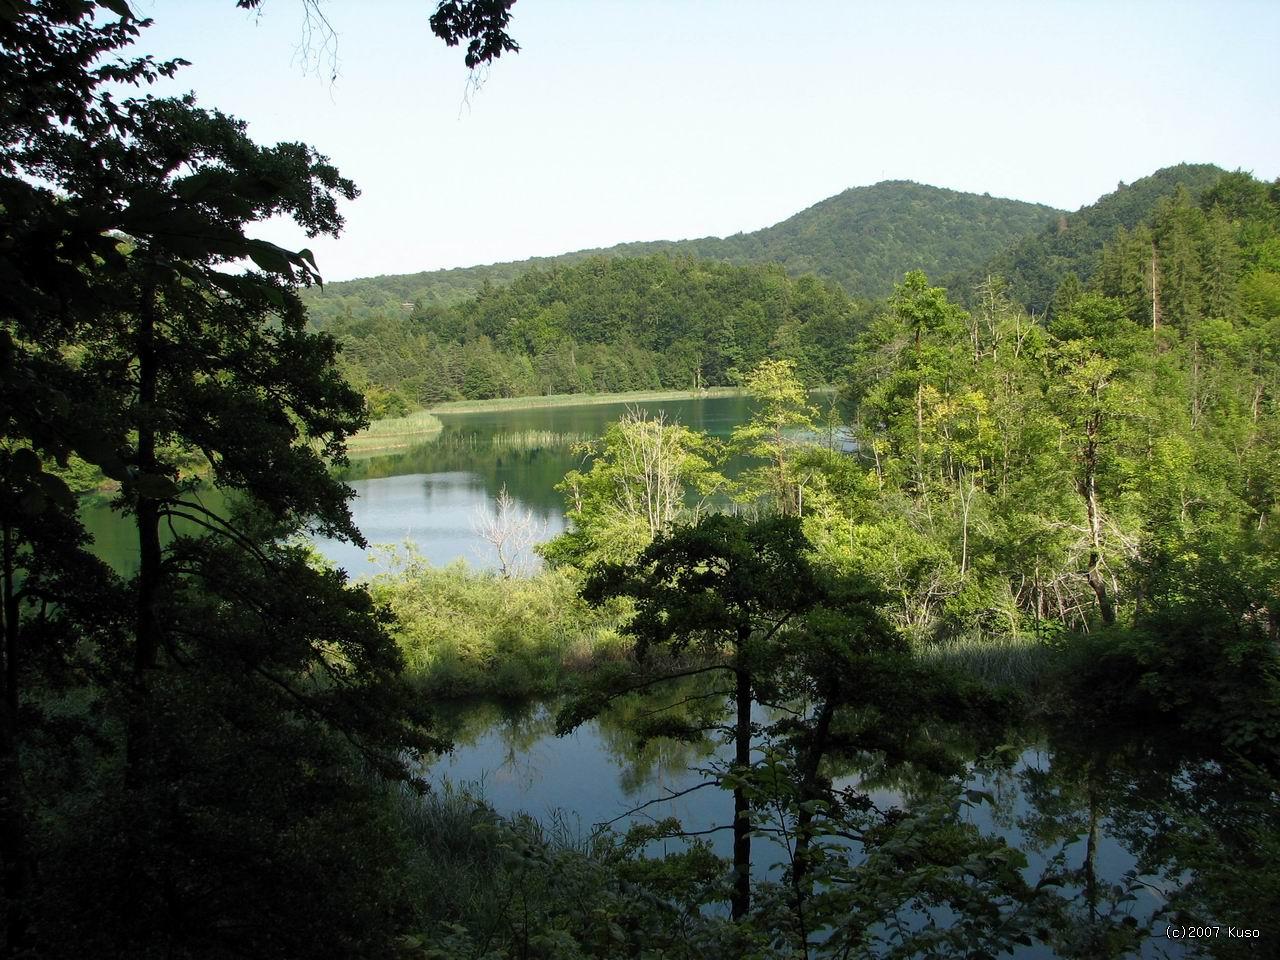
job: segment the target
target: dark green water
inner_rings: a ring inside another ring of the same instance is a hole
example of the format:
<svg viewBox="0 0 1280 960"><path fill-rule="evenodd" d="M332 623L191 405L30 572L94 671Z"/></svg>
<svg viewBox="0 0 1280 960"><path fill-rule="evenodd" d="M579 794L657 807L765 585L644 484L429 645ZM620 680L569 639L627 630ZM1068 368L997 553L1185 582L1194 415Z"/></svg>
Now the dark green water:
<svg viewBox="0 0 1280 960"><path fill-rule="evenodd" d="M563 497L555 488L569 470L582 466L582 458L572 450L574 443L595 438L633 406L718 437L726 437L750 415L749 401L744 397L721 397L631 404L611 403L523 410L440 415L445 427L438 438L401 453L357 460L340 475L357 492L351 508L355 522L371 545L402 545L407 542L431 562L443 565L460 559L487 569L497 563L490 547L473 530L476 515L488 508L504 485L519 507L531 515L542 539L549 539L564 529ZM85 508L83 517L101 555L121 571L134 569L137 539L129 526L103 504ZM316 540L321 552L357 577L375 570L367 551L335 540ZM215 490L204 494L206 504L216 510L224 500ZM536 564L536 558L524 557L525 564ZM177 532L189 532L191 528L177 525Z"/></svg>

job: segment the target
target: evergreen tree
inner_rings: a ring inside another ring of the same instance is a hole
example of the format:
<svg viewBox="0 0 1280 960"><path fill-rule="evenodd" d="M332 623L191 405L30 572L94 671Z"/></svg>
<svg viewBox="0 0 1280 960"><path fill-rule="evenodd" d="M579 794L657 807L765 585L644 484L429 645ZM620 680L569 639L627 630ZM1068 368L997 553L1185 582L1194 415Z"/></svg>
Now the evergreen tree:
<svg viewBox="0 0 1280 960"><path fill-rule="evenodd" d="M109 86L143 83L177 68L129 53L143 27L122 2L49 2L20 3L0 20L0 205L5 211L0 266L8 280L0 294L4 484L18 498L4 519L6 673L10 686L1 764L9 787L80 757L72 740L55 746L24 718L35 701L89 733L94 772L63 794L6 789L1 836L9 955L345 955L386 949L386 935L357 902L375 894L354 875L364 844L378 836L376 790L360 769L403 778L409 756L432 745L396 680L401 660L368 597L337 573L318 571L286 538L305 528L361 542L345 506L350 493L327 472L349 434L366 422L361 397L338 375L333 338L307 332L297 289L318 276L310 252L285 250L248 234L255 223L284 215L313 235L339 230L338 200L356 192L325 159L303 144L256 145L237 120L198 107L192 99L120 98ZM77 456L121 484L117 505L132 517L138 536L139 571L127 585L113 579L88 557L72 499L46 467ZM334 796L362 797L354 844L328 862L299 837L310 829L323 836ZM334 891L328 917L345 916L340 934L329 938L306 899L272 898L270 873L254 869L262 860L278 860L292 883ZM245 503L235 515L219 515L202 505L191 463ZM162 546L161 532L174 517L192 521L208 535ZM257 794L234 789L235 779L276 786ZM299 832L292 841L272 838L292 816ZM29 879L38 872L46 895L34 897Z"/></svg>

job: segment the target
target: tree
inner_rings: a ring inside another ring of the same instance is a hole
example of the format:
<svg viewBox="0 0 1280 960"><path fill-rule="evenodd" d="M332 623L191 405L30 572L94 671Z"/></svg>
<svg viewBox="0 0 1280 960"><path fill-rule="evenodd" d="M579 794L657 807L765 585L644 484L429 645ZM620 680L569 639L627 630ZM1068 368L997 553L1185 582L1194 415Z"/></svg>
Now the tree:
<svg viewBox="0 0 1280 960"><path fill-rule="evenodd" d="M241 774L274 777L273 765L318 765L310 782L321 794L349 776L336 765L348 748L382 775L406 776L407 757L431 746L417 709L397 691L400 658L367 596L335 572L315 570L285 539L306 528L361 541L345 507L350 492L327 473L348 435L366 423L362 400L337 374L333 338L307 332L297 288L319 277L312 257L249 236L254 223L288 216L313 235L339 231L338 199L355 197L355 187L305 144L259 147L237 120L198 107L192 99L120 98L111 85L139 85L178 68L127 52L144 27L120 0L29 0L0 13L0 206L6 211L0 238L0 398L4 484L18 497L4 524L5 625L8 722L0 746L6 783L2 826L9 953L25 951L36 928L48 939L57 898L33 900L25 883L35 861L71 868L61 840L36 850L29 833L32 798L20 766L70 760L22 719L32 703L54 704L53 717L72 704L99 747L100 772L70 796L99 791L101 838L124 839L101 883L119 882L93 915L106 917L91 952L205 949L226 925L226 911L273 910L249 872L235 873L214 842L192 845L183 840L184 803L224 826L253 813L243 798L208 792L184 772L244 746ZM118 506L132 516L138 533L139 572L127 585L111 578L89 559L72 498L48 466L66 466L74 455L120 483ZM215 484L244 498L243 510L224 517L202 506L192 462ZM204 924L181 920L202 894L192 879L201 874L228 892ZM161 533L174 517L192 521L208 535L162 547ZM196 696L235 676L239 713ZM256 809L261 822L278 822L283 809L266 793ZM41 871L50 889L83 874ZM94 597L99 625L86 621L83 601ZM86 662L79 674L64 669L69 653ZM252 933L236 949L257 954ZM295 933L308 925L287 911ZM270 741L278 754L247 747Z"/></svg>
<svg viewBox="0 0 1280 960"><path fill-rule="evenodd" d="M637 736L693 740L709 730L722 731L733 748L733 760L700 786L720 785L734 796L731 918L742 922L752 915L752 834L773 831L790 841L786 932L807 956L817 929L843 927L860 894L842 895L856 869L835 837L847 837L875 806L832 786L831 760L869 755L953 774L959 765L934 741L932 723L970 720L995 736L1007 712L1001 699L918 661L881 613L884 597L862 576L831 577L816 569L798 517L774 516L752 521L716 513L662 535L631 563L602 565L587 578L582 595L595 605L623 596L635 602L635 614L626 630L636 640L634 669L608 677L564 708L556 721L563 733L618 698L697 677L709 681L680 697L674 707L703 703L707 709L692 716L671 708L646 711L647 718L632 725ZM868 910L879 923L900 894L906 901L922 894L887 882L876 890L887 898ZM771 935L782 933L772 907L764 903L762 915ZM887 813L876 829L866 829L867 844L878 831L893 831L896 817ZM726 700L733 706L729 721L721 725L717 708ZM758 705L773 708L778 719L768 721L754 714ZM979 847L966 840L961 857ZM1009 885L1025 895L1020 877Z"/></svg>
<svg viewBox="0 0 1280 960"><path fill-rule="evenodd" d="M540 530L529 510L520 508L504 484L495 499L493 511L486 509L478 510L472 524L475 533L494 548L497 555L500 575L505 579L520 569L525 562L525 556L538 538Z"/></svg>
<svg viewBox="0 0 1280 960"><path fill-rule="evenodd" d="M758 407L748 422L734 430L730 443L738 454L770 460L772 466L765 470L748 472L741 480L743 497L754 500L767 493L771 495L778 511L785 514L801 512L803 505L803 482L793 476L788 459L788 447L793 442L786 431L815 431L817 412L808 401L807 393L795 374L795 363L789 360L765 360L744 377L744 388Z"/></svg>
<svg viewBox="0 0 1280 960"><path fill-rule="evenodd" d="M465 63L471 69L487 65L506 52L519 52L520 46L506 31L510 21L510 9L516 0L437 0L436 8L428 20L433 34L452 48L467 40ZM333 32L320 6L320 0L301 0L308 19L308 32L317 27L327 43L333 40ZM245 9L258 9L264 0L236 0L236 6ZM105 4L117 13L128 9L123 0Z"/></svg>
<svg viewBox="0 0 1280 960"><path fill-rule="evenodd" d="M1054 379L1050 387L1051 406L1064 426L1065 439L1073 453L1076 487L1085 507L1088 555L1084 576L1095 595L1100 615L1106 625L1115 622L1114 604L1103 575L1107 551L1104 533L1107 523L1099 486L1100 477L1117 455L1117 447L1124 437L1126 423L1134 414L1136 405L1127 381L1132 374L1132 359L1138 347L1136 326L1126 317L1122 304L1096 295L1084 295L1067 314L1054 320L1049 331L1055 338L1051 354Z"/></svg>
<svg viewBox="0 0 1280 960"><path fill-rule="evenodd" d="M627 630L636 639L636 655L642 671L654 653L683 658L683 662L639 679L628 679L602 697L591 697L563 711L557 726L566 729L600 709L608 698L683 677L714 673L730 676L733 684L699 696L728 696L736 709L731 727L735 757L726 779L732 786L734 806L732 916L742 920L750 910L752 817L748 783L752 766L753 710L761 684L766 684L802 617L828 598L804 555L807 545L795 518L777 517L748 523L738 518L714 514L658 538L630 563L602 565L590 574L582 593L594 605L622 595L634 598L637 610Z"/></svg>
<svg viewBox="0 0 1280 960"><path fill-rule="evenodd" d="M593 459L589 472L570 471L556 489L565 492L572 529L542 548L545 556L556 561L569 562L585 568L602 561L620 562L633 559L654 539L682 518L699 515L708 498L727 482L716 468L722 452L713 439L670 421L662 414L652 418L637 408L609 426L601 439L578 448ZM685 502L690 490L700 499L691 507Z"/></svg>

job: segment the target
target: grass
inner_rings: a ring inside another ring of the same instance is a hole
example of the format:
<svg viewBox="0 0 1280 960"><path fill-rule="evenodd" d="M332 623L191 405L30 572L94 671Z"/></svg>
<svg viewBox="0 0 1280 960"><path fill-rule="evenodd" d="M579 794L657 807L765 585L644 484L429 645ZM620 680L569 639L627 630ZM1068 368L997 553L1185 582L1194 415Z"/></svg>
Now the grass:
<svg viewBox="0 0 1280 960"><path fill-rule="evenodd" d="M435 437L441 432L443 425L439 418L427 411L419 411L405 416L375 421L366 429L350 437L347 442L348 456L363 456L410 447Z"/></svg>
<svg viewBox="0 0 1280 960"><path fill-rule="evenodd" d="M626 607L617 601L600 608L589 607L578 595L579 583L570 572L546 569L532 576L505 579L494 573L475 570L461 563L435 568L420 558L409 558L398 572L380 575L370 582L374 598L389 605L397 620L391 630L405 656L408 679L425 694L442 700L489 696L518 699L556 694L570 678L625 656L630 644L620 633Z"/></svg>
<svg viewBox="0 0 1280 960"><path fill-rule="evenodd" d="M525 451L543 449L559 449L566 448L595 439L593 434L577 431L529 430L508 433L504 432L485 435L470 433L449 435L440 442L445 449L487 449Z"/></svg>
<svg viewBox="0 0 1280 960"><path fill-rule="evenodd" d="M1029 634L1017 636L988 636L980 637L962 636L936 643L924 643L918 649L918 655L926 662L936 664L991 685L1008 686L1027 693L1035 692L1049 677L1053 669L1054 651L1051 646Z"/></svg>
<svg viewBox="0 0 1280 960"><path fill-rule="evenodd" d="M461 400L437 404L429 408L431 412L447 414L494 411L516 410L611 403L646 402L739 396L743 394L742 389L731 387L713 387L700 390L634 391L615 393L587 393L563 394L482 400Z"/></svg>

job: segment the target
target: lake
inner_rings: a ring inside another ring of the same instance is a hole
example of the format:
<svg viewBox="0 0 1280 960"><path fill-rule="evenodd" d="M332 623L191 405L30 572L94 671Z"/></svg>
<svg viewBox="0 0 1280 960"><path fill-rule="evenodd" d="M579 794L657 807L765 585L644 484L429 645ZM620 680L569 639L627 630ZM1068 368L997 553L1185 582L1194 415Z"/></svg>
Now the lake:
<svg viewBox="0 0 1280 960"><path fill-rule="evenodd" d="M608 403L439 415L444 425L439 437L405 451L357 459L339 475L357 492L351 508L356 524L371 545L412 545L421 555L439 566L462 559L479 568L493 569L497 564L492 548L473 530L477 516L489 508L504 485L521 510L530 513L543 541L565 530L564 497L554 488L569 470L583 466L582 457L572 451L576 443L598 438L607 426L635 407L723 439L750 416L750 400L740 395L633 403ZM136 565L136 534L103 504L86 507L81 514L101 556L123 572ZM358 578L386 566L386 558L343 542L321 538L314 542L323 554ZM216 510L224 501L216 490L203 493L204 503ZM522 557L525 566L537 566L537 557Z"/></svg>
<svg viewBox="0 0 1280 960"><path fill-rule="evenodd" d="M980 792L983 800L964 807L964 817L984 832L1000 836L1027 856L1024 876L1031 884L1052 875L1071 915L1085 924L1135 924L1151 934L1133 956L1156 958L1188 956L1185 946L1163 937L1165 895L1185 881L1182 864L1167 857L1176 823L1168 818L1183 806L1209 814L1206 797L1235 806L1243 802L1238 792L1225 802L1214 780L1223 772L1213 764L1198 767L1155 732L1130 731L1111 737L1068 730L1030 732L997 755L970 755L964 789ZM437 785L465 786L503 814L527 813L584 835L603 822L622 832L628 824L677 817L685 830L703 830L732 821L731 794L713 786L670 799L663 799L697 784L702 777L690 769L730 759L731 747L717 744L693 745L657 739L639 747L627 729L627 712L607 713L564 737L554 736L554 705L504 705L486 703L460 706L444 716L458 749L431 766L430 777ZM833 780L837 788L860 786L880 808L913 804L943 788L944 781L913 769L848 771ZM787 852L778 842L758 837L753 845L753 874L776 877ZM1019 959L1059 956L1039 943L1014 951ZM732 847L726 831L708 837L719 856L730 857ZM659 841L649 852L675 851L680 840Z"/></svg>
<svg viewBox="0 0 1280 960"><path fill-rule="evenodd" d="M583 467L583 457L573 451L574 444L598 438L608 425L636 407L723 439L750 416L750 400L740 395L638 403L606 403L507 411L439 414L444 429L436 439L399 454L362 458L341 475L358 492L352 508L354 519L370 543L399 544L409 541L430 562L441 565L461 558L483 569L497 566L492 548L473 531L477 515L490 508L504 486L522 511L528 511L539 531L539 540L550 539L565 529L563 494L554 489L568 471ZM369 568L366 552L339 542L322 540L316 544L329 557L354 574ZM536 566L536 558L523 557L526 566Z"/></svg>

